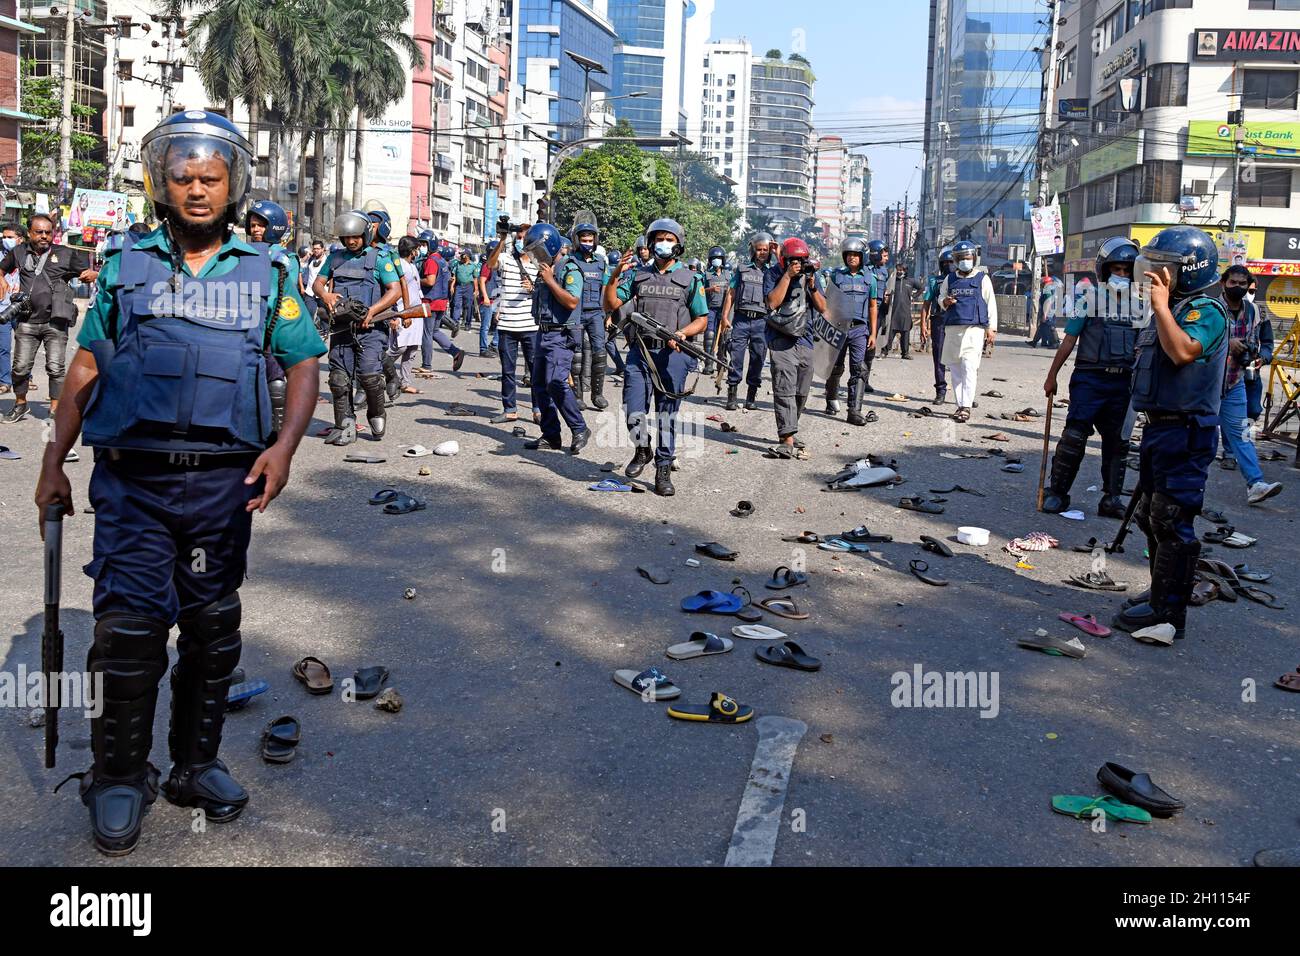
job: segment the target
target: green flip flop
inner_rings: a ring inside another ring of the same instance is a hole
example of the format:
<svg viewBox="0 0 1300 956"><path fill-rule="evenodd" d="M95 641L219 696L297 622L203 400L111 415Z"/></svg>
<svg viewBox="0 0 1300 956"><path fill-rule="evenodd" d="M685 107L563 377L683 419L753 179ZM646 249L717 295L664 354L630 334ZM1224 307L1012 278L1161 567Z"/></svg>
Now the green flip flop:
<svg viewBox="0 0 1300 956"><path fill-rule="evenodd" d="M1152 815L1144 809L1125 803L1110 795L1092 798L1084 796L1056 795L1051 799L1052 809L1056 812L1082 819L1092 819L1094 810L1099 808L1103 810L1108 820L1113 821L1146 824L1152 821Z"/></svg>

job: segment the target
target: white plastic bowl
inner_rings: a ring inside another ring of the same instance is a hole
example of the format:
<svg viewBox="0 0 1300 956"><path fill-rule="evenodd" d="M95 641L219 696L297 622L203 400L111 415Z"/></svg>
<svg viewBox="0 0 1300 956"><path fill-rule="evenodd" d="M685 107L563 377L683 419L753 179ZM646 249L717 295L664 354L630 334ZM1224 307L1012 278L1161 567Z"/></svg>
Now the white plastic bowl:
<svg viewBox="0 0 1300 956"><path fill-rule="evenodd" d="M972 546L986 546L989 542L989 531L983 528L968 526L958 528L957 536L960 543Z"/></svg>

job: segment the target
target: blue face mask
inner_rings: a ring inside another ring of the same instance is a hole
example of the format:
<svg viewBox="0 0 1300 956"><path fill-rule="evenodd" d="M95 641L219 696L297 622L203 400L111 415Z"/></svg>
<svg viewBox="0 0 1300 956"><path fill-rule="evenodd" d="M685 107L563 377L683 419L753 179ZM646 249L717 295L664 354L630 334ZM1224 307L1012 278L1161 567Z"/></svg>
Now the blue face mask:
<svg viewBox="0 0 1300 956"><path fill-rule="evenodd" d="M15 237L4 237L0 242L6 251L15 249L18 243L18 239Z"/></svg>
<svg viewBox="0 0 1300 956"><path fill-rule="evenodd" d="M524 240L515 240L515 250L521 253L524 251Z"/></svg>
<svg viewBox="0 0 1300 956"><path fill-rule="evenodd" d="M595 241L585 240L580 242L580 247L583 251L590 252L595 249Z"/></svg>
<svg viewBox="0 0 1300 956"><path fill-rule="evenodd" d="M654 253L657 258L666 260L672 258L675 250L675 243L670 241L663 241L654 243Z"/></svg>

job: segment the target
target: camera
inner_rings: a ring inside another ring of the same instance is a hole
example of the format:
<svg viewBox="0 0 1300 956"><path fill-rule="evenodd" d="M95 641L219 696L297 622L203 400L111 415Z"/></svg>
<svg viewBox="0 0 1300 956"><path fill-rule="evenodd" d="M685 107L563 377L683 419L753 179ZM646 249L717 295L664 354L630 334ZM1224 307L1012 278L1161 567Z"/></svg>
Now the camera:
<svg viewBox="0 0 1300 956"><path fill-rule="evenodd" d="M515 223L511 222L509 214L504 214L499 217L497 223L497 231L498 235L503 235L516 232L521 229L526 228L526 224Z"/></svg>
<svg viewBox="0 0 1300 956"><path fill-rule="evenodd" d="M17 292L11 296L10 305L0 311L0 325L12 323L16 324L25 321L31 316L33 310L29 293Z"/></svg>

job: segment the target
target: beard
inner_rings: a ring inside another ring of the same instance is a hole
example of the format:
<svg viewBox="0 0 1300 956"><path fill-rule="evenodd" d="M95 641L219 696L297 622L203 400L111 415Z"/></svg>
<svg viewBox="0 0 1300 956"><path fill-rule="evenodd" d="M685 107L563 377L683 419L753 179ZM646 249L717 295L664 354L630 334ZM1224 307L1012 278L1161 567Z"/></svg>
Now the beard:
<svg viewBox="0 0 1300 956"><path fill-rule="evenodd" d="M173 210L173 214L166 217L171 231L180 239L211 242L223 237L226 226L226 215L216 216L211 222L196 222L186 220L180 213Z"/></svg>

